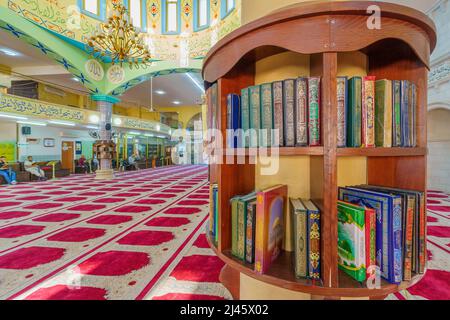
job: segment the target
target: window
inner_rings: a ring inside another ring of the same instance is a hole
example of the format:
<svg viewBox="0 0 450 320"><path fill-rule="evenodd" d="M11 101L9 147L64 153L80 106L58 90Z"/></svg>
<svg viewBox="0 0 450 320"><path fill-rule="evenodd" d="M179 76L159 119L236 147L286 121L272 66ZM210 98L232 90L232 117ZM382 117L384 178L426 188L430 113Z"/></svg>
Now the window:
<svg viewBox="0 0 450 320"><path fill-rule="evenodd" d="M221 18L223 19L235 9L235 0L222 0L221 3Z"/></svg>
<svg viewBox="0 0 450 320"><path fill-rule="evenodd" d="M180 0L163 0L162 12L163 22L163 34L179 34L180 32L181 19L180 12Z"/></svg>
<svg viewBox="0 0 450 320"><path fill-rule="evenodd" d="M208 0L194 0L194 31L198 31L204 29L208 27L210 23L210 1Z"/></svg>
<svg viewBox="0 0 450 320"><path fill-rule="evenodd" d="M124 4L128 10L129 16L132 21L133 25L134 26L142 31L146 31L147 29L147 11L146 0L125 0Z"/></svg>
<svg viewBox="0 0 450 320"><path fill-rule="evenodd" d="M86 15L103 21L105 19L106 15L106 0L78 0L78 4L81 13Z"/></svg>

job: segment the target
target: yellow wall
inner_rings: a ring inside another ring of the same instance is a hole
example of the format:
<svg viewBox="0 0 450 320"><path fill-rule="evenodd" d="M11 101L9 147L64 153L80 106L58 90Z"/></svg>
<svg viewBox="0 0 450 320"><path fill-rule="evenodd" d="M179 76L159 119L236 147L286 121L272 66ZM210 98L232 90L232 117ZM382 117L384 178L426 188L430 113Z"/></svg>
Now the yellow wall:
<svg viewBox="0 0 450 320"><path fill-rule="evenodd" d="M157 107L158 112L177 112L178 114L178 120L183 123L183 128L186 128L187 123L197 114L202 112L202 108L199 104L195 106L191 106L169 107Z"/></svg>

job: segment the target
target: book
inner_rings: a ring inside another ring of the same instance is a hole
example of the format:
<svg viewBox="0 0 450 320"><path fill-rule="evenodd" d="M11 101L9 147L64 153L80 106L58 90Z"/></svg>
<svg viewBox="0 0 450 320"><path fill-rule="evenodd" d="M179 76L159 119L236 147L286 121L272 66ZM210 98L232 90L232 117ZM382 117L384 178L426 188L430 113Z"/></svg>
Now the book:
<svg viewBox="0 0 450 320"><path fill-rule="evenodd" d="M410 89L410 85L409 81L401 80L401 104L400 108L401 112L400 116L401 124L401 147L409 147L409 111Z"/></svg>
<svg viewBox="0 0 450 320"><path fill-rule="evenodd" d="M362 80L362 130L361 128L362 141L361 142L364 147L375 147L375 79L377 79L373 76L365 76Z"/></svg>
<svg viewBox="0 0 450 320"><path fill-rule="evenodd" d="M392 147L392 122L392 101L393 103L392 94L392 81L384 79L382 80L377 80L375 84L375 88L376 92L375 97L375 143L376 147L383 147L388 148Z"/></svg>
<svg viewBox="0 0 450 320"><path fill-rule="evenodd" d="M246 236L247 226L247 206L248 202L255 200L255 192L247 195L239 197L237 201L237 251L237 257L242 260L245 260Z"/></svg>
<svg viewBox="0 0 450 320"><path fill-rule="evenodd" d="M255 251L255 238L256 216L256 201L252 201L247 203L247 210L246 233L246 237L245 241L246 245L245 252L245 261L250 264L254 263Z"/></svg>
<svg viewBox="0 0 450 320"><path fill-rule="evenodd" d="M419 232L418 236L419 240L419 264L418 271L421 275L425 272L425 268L427 259L427 250L426 239L427 233L426 222L427 224L425 205L426 207L426 201L424 193L420 193L419 196L418 212L419 218Z"/></svg>
<svg viewBox="0 0 450 320"><path fill-rule="evenodd" d="M342 147L340 148L346 147L347 143L347 117L346 113L347 107L347 81L348 83L347 77L338 77L337 80L337 147Z"/></svg>
<svg viewBox="0 0 450 320"><path fill-rule="evenodd" d="M294 114L295 92L295 80L291 79L287 79L289 80L284 80L283 85L284 90L283 93L283 104L284 126L284 146L291 147L295 146L295 131Z"/></svg>
<svg viewBox="0 0 450 320"><path fill-rule="evenodd" d="M371 277L376 273L376 269L372 268L376 265L376 211L371 208L365 207L365 241L366 259L365 264L366 262L366 271L367 277Z"/></svg>
<svg viewBox="0 0 450 320"><path fill-rule="evenodd" d="M276 142L274 139L274 145L280 147L284 146L284 137L283 126L284 122L283 117L283 81L278 81L273 83L272 87L273 89L273 105L274 129L278 131L278 139Z"/></svg>
<svg viewBox="0 0 450 320"><path fill-rule="evenodd" d="M321 92L320 88L321 86L321 77L309 77L308 80L308 103L309 107L308 114L308 128L309 146L321 146L321 119L320 121L321 113L321 106L320 102Z"/></svg>
<svg viewBox="0 0 450 320"><path fill-rule="evenodd" d="M347 116L347 147L357 148L361 147L361 125L362 91L361 93L362 85L362 77L354 77L348 80L348 93Z"/></svg>
<svg viewBox="0 0 450 320"><path fill-rule="evenodd" d="M249 97L249 90L250 89L246 88L241 90L241 127L242 131L241 136L241 142L240 146L244 148L248 148L250 144L249 132L248 131L250 127L250 118Z"/></svg>
<svg viewBox="0 0 450 320"><path fill-rule="evenodd" d="M308 253L307 240L308 236L307 231L307 210L303 203L300 199L290 199L290 206L292 234L293 238L294 248L294 264L295 276L298 278L305 278L309 276L308 267Z"/></svg>
<svg viewBox="0 0 450 320"><path fill-rule="evenodd" d="M410 88L410 99L409 104L410 102L409 115L409 146L412 147L416 147L417 145L416 128L416 120L417 98L417 86L413 83L411 83Z"/></svg>
<svg viewBox="0 0 450 320"><path fill-rule="evenodd" d="M272 147L272 131L274 127L273 121L273 104L272 87L272 83L261 84L261 127L260 142L261 140L260 146L265 147Z"/></svg>
<svg viewBox="0 0 450 320"><path fill-rule="evenodd" d="M215 83L210 87L211 93L211 103L212 113L211 118L212 116L211 122L212 124L210 128L213 129L218 129L219 127L219 117L218 119L219 113L218 90L218 85L219 84Z"/></svg>
<svg viewBox="0 0 450 320"><path fill-rule="evenodd" d="M218 243L219 235L219 211L218 192L218 187L216 184L213 188L213 210L214 208L213 225L214 230L213 233L214 238L214 242L217 246Z"/></svg>
<svg viewBox="0 0 450 320"><path fill-rule="evenodd" d="M295 120L295 146L308 146L308 132L307 128L308 126L307 122L308 116L308 78L297 78L295 84L296 95L294 112Z"/></svg>
<svg viewBox="0 0 450 320"><path fill-rule="evenodd" d="M215 231L215 203L214 192L214 188L218 188L216 184L211 184L210 187L210 198L209 217L209 231L214 237Z"/></svg>
<svg viewBox="0 0 450 320"><path fill-rule="evenodd" d="M403 271L402 254L402 210L401 197L393 195L360 188L348 187L339 187L339 200L375 209L377 217L376 232L376 245L377 255L376 260L381 272L381 276L389 282L399 284L402 280Z"/></svg>
<svg viewBox="0 0 450 320"><path fill-rule="evenodd" d="M271 188L261 191L257 193L256 227L255 248L255 271L260 274L265 274L274 260L278 257L281 252L284 233L284 219L285 207L287 204L287 185L278 185Z"/></svg>
<svg viewBox="0 0 450 320"><path fill-rule="evenodd" d="M240 139L237 134L239 134L237 130L241 128L240 117L240 99L239 95L235 94L229 94L227 97L227 133L226 131L227 137L227 148L238 148L238 142Z"/></svg>
<svg viewBox="0 0 450 320"><path fill-rule="evenodd" d="M366 251L365 212L365 208L363 207L341 201L338 201L338 267L343 271L359 282L366 280Z"/></svg>
<svg viewBox="0 0 450 320"><path fill-rule="evenodd" d="M309 278L314 279L320 279L321 275L321 265L320 258L321 260L320 247L320 231L321 233L320 211L311 200L302 201L308 212L307 221L307 232L308 236L307 240L308 256L308 268Z"/></svg>
<svg viewBox="0 0 450 320"><path fill-rule="evenodd" d="M402 145L401 138L402 137L401 130L401 83L397 80L392 80L392 87L393 92L392 95L393 119L392 131L393 129L392 144L393 147L399 147Z"/></svg>
<svg viewBox="0 0 450 320"><path fill-rule="evenodd" d="M249 88L249 95L250 117L250 147L259 147L259 134L261 126L261 103L260 90L260 86L253 86Z"/></svg>
<svg viewBox="0 0 450 320"><path fill-rule="evenodd" d="M238 257L238 207L239 197L241 196L236 196L230 199L231 211L231 244L232 244L231 248L231 252L233 256Z"/></svg>

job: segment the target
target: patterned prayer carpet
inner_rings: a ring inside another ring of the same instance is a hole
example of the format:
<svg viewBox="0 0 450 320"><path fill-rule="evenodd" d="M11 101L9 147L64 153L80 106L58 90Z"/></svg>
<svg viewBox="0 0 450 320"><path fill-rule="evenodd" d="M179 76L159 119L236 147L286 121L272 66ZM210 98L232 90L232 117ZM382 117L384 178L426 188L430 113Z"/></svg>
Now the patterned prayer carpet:
<svg viewBox="0 0 450 320"><path fill-rule="evenodd" d="M224 264L208 246L204 232L208 216L209 192L207 181L207 168L203 166L174 166L135 172L118 173L113 181L96 181L92 175L77 175L57 180L0 187L0 299L72 299L85 300L122 299L169 300L173 299L202 300L231 299L231 294L219 283L219 274ZM425 278L412 288L388 297L388 299L450 299L450 196L441 192L431 191L429 195L428 240L430 264Z"/></svg>

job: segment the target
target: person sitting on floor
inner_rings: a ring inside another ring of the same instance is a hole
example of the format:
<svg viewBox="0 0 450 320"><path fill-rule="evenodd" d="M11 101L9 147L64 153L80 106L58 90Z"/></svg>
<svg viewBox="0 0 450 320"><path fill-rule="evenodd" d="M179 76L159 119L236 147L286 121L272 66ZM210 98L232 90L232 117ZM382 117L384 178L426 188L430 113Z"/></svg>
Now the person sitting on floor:
<svg viewBox="0 0 450 320"><path fill-rule="evenodd" d="M86 174L89 173L90 169L89 171L89 164L88 164L84 155L80 155L82 156L78 159L78 167L80 167L84 169Z"/></svg>
<svg viewBox="0 0 450 320"><path fill-rule="evenodd" d="M8 184L13 184L13 185L17 184L16 177L16 173L9 167L5 156L1 156L0 159L0 176L2 176Z"/></svg>
<svg viewBox="0 0 450 320"><path fill-rule="evenodd" d="M92 171L95 173L99 168L99 162L97 158L97 156L95 153L93 156L92 162L91 160L92 166Z"/></svg>
<svg viewBox="0 0 450 320"><path fill-rule="evenodd" d="M33 161L33 157L32 156L28 156L26 161L24 162L24 166L25 170L33 175L37 176L39 181L43 181L46 180L45 172L38 166L36 162Z"/></svg>
<svg viewBox="0 0 450 320"><path fill-rule="evenodd" d="M139 159L137 155L136 157L136 154L132 154L128 159L128 165L135 168L137 170L139 170L139 167L137 162L135 162Z"/></svg>

